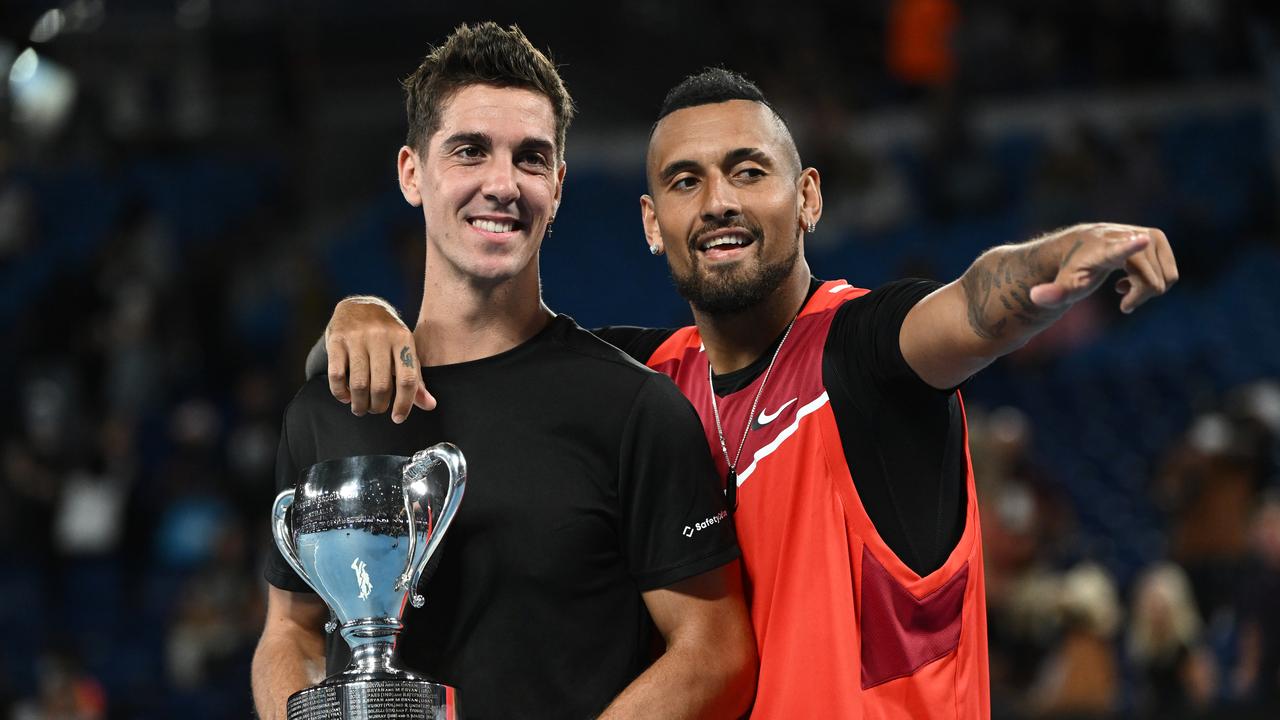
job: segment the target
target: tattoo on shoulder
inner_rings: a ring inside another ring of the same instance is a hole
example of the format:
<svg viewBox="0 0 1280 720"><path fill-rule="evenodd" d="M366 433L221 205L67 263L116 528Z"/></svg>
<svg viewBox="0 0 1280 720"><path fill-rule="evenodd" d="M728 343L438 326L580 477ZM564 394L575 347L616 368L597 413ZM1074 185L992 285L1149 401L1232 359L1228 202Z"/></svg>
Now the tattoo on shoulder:
<svg viewBox="0 0 1280 720"><path fill-rule="evenodd" d="M967 313L970 326L977 335L985 339L996 339L1003 335L1011 317L1024 325L1038 325L1054 317L1055 311L1037 306L1029 299L1030 288L1043 281L1047 269L1042 267L1041 247L1038 243L1009 252L999 253L996 257L981 258L962 276L961 283L967 298Z"/></svg>
<svg viewBox="0 0 1280 720"><path fill-rule="evenodd" d="M409 346L404 346L400 353L400 357L402 364L406 367L412 367L413 365L411 356Z"/></svg>

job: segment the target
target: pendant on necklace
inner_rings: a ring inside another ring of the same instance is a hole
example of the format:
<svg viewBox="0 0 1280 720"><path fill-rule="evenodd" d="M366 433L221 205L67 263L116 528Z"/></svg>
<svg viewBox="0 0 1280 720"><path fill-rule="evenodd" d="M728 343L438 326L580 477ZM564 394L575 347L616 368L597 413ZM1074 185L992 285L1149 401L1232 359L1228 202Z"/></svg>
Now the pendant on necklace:
<svg viewBox="0 0 1280 720"><path fill-rule="evenodd" d="M731 512L736 511L737 507L737 475L734 468L730 467L727 472L725 489L726 505Z"/></svg>

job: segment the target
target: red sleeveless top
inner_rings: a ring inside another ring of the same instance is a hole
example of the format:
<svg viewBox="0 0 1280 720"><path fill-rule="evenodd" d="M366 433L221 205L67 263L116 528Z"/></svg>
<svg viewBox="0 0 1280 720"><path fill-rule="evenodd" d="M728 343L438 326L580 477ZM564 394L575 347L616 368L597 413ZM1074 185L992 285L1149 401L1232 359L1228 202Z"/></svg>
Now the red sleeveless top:
<svg viewBox="0 0 1280 720"><path fill-rule="evenodd" d="M747 579L748 600L760 658L760 673L752 718L989 718L990 712L985 604L981 542L973 475L965 438L967 502L963 533L943 566L922 578L906 566L881 539L858 498L844 450L822 376L823 348L838 306L868 292L839 281L824 283L802 308L771 372L755 418L747 418L764 374L742 389L717 400L730 454L736 452L741 430L753 422L738 467L738 505L735 521ZM698 412L722 477L727 471L712 410L707 361L696 326L675 331L652 355L647 366L671 376Z"/></svg>

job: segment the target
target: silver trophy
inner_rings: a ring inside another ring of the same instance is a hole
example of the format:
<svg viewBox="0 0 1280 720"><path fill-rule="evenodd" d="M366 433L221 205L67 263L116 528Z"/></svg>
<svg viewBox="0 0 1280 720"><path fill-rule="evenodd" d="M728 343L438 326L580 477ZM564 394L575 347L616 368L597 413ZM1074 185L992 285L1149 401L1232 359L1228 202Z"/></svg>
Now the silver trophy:
<svg viewBox="0 0 1280 720"><path fill-rule="evenodd" d="M457 446L442 442L410 457L387 455L358 456L322 462L305 469L297 488L280 492L274 503L272 528L276 544L289 564L324 600L333 614L325 629L330 633L336 628L351 649L352 659L345 671L329 677L320 684L293 694L287 704L289 720L451 720L457 715L454 689L395 666L395 648L406 600L419 608L424 602L416 587L458 510L465 489L466 461Z"/></svg>

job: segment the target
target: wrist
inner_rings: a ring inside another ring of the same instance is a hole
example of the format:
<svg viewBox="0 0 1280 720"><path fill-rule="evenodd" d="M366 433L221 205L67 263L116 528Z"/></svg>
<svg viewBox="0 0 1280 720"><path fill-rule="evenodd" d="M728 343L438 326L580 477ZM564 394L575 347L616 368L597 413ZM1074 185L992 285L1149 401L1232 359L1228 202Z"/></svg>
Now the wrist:
<svg viewBox="0 0 1280 720"><path fill-rule="evenodd" d="M356 304L367 304L376 305L384 309L395 318L402 321L402 319L397 309L387 301L377 296L367 295L353 295L342 299L335 307L335 314L338 308L345 303Z"/></svg>
<svg viewBox="0 0 1280 720"><path fill-rule="evenodd" d="M344 306L357 305L373 305L379 307L400 325L406 327L403 320L394 306L380 297L368 295L353 295L344 298L337 303L324 331L324 343L328 342L330 331L335 321L342 317L344 310ZM353 309L346 312L354 312Z"/></svg>

